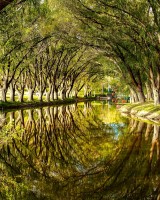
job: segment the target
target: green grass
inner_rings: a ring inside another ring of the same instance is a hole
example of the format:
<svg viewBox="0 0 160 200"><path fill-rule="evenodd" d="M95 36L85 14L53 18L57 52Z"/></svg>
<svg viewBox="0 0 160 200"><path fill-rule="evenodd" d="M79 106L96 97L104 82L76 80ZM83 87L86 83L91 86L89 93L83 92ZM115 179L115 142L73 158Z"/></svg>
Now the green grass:
<svg viewBox="0 0 160 200"><path fill-rule="evenodd" d="M59 105L68 104L78 102L87 101L85 100L89 101L87 100L93 100L93 98L80 98L76 99L72 98L68 98L64 100L60 99L48 102L44 101L40 102L40 101L36 99L37 100L32 101L18 102L19 101L11 102L10 101L4 102L0 101L0 111L11 110L25 108L34 108L42 106L46 106Z"/></svg>
<svg viewBox="0 0 160 200"><path fill-rule="evenodd" d="M160 123L160 105L155 106L153 102L146 102L144 103L137 103L125 105L120 108L121 111L126 113L130 114L130 113L135 116L135 117L148 119L153 121L157 123Z"/></svg>
<svg viewBox="0 0 160 200"><path fill-rule="evenodd" d="M160 108L160 104L159 106L154 106L153 102L145 102L143 103L132 103L134 104L129 103L123 106L123 108L125 108L130 111L132 109L136 109L138 111L143 110L147 110L145 111L150 110L157 108Z"/></svg>

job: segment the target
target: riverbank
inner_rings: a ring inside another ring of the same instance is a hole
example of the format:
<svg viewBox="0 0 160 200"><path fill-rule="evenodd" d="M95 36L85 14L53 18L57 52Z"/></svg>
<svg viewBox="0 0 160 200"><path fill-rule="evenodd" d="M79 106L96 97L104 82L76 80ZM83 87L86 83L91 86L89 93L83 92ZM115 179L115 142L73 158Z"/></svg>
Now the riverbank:
<svg viewBox="0 0 160 200"><path fill-rule="evenodd" d="M76 98L74 99L69 99L61 100L61 99L48 102L43 101L41 102L36 101L28 102L0 102L0 111L4 112L5 110L9 111L8 110L20 109L27 108L34 108L46 106L59 105L61 105L75 103L88 101L95 100L95 98Z"/></svg>
<svg viewBox="0 0 160 200"><path fill-rule="evenodd" d="M141 119L145 119L153 121L157 123L160 123L160 105L156 106L154 106L153 102L146 102L144 103L140 103L128 104L123 106L119 109L120 111L121 112L126 114L131 115L137 118Z"/></svg>

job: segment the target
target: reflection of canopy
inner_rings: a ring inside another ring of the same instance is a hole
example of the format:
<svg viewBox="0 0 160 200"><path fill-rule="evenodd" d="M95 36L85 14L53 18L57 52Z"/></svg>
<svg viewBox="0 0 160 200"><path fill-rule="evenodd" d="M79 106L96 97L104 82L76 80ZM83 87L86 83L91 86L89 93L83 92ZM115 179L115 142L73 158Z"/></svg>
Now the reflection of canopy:
<svg viewBox="0 0 160 200"><path fill-rule="evenodd" d="M6 116L6 126L3 126L0 136L0 161L1 178L0 193L1 199L6 199L6 194L18 197L17 199L21 199L25 200L30 199L36 200L45 199L85 199L131 199L131 194L135 200L141 195L142 199L147 199L149 195L157 198L159 191L159 163L160 159L159 150L159 128L150 124L146 126L144 122L135 121L131 119L128 129L117 111L111 108L106 110L107 106L96 108L89 107L84 110L83 107L72 107L71 105L62 107L51 107L34 110L26 110L8 113ZM156 159L156 148L157 150L157 162ZM99 120L99 115L103 122ZM122 130L123 134L119 135Z"/></svg>
<svg viewBox="0 0 160 200"><path fill-rule="evenodd" d="M115 135L115 139L118 139L118 137L121 133L121 129L120 128L125 126L125 124L123 123L111 123L110 122L109 127L111 127Z"/></svg>
<svg viewBox="0 0 160 200"><path fill-rule="evenodd" d="M107 112L102 112L101 116L100 114L100 118L103 122L103 123L107 124L114 123L119 123L117 124L122 123L123 123L121 114L119 112L118 113L116 109L112 107L110 109L109 105L105 105L104 108L106 111Z"/></svg>

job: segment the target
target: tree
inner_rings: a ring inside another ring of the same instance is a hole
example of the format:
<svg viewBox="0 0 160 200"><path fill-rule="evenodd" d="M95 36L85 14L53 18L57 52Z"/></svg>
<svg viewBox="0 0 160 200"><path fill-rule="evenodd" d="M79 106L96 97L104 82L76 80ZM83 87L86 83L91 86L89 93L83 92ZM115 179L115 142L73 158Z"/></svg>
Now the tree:
<svg viewBox="0 0 160 200"><path fill-rule="evenodd" d="M67 7L76 17L81 23L80 28L84 31L79 32L79 41L84 43L85 45L94 47L102 50L106 52L106 56L111 57L117 63L117 70L121 69L121 73L128 74L125 80L131 80L126 82L129 85L134 85L134 90L138 95L138 100L144 102L145 100L144 94L145 82L151 85L154 96L154 100L155 104L159 103L159 74L158 57L159 47L155 44L159 44L159 30L157 25L158 21L159 10L155 8L157 8L159 4L152 1L130 1L128 4L128 1L115 1L107 2L102 0L97 2L98 1L75 1L74 0L67 2L63 2ZM156 56L151 60L154 60L154 64L150 64L150 59L152 53ZM140 15L143 11L144 15ZM143 62L147 59L147 62ZM146 72L144 75L144 70ZM155 80L157 80L155 84Z"/></svg>
<svg viewBox="0 0 160 200"><path fill-rule="evenodd" d="M0 10L1 10L14 1L15 0L1 0L0 5Z"/></svg>

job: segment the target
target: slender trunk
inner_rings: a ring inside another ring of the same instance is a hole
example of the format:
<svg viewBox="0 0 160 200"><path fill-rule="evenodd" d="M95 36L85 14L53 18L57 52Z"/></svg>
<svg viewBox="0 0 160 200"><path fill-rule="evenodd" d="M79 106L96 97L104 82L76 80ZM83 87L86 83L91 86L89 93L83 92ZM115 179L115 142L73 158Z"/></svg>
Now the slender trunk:
<svg viewBox="0 0 160 200"><path fill-rule="evenodd" d="M15 112L10 112L10 123L15 126Z"/></svg>
<svg viewBox="0 0 160 200"><path fill-rule="evenodd" d="M79 90L75 89L75 96L74 94L75 98L78 98L78 91Z"/></svg>
<svg viewBox="0 0 160 200"><path fill-rule="evenodd" d="M155 106L159 104L160 104L160 93L159 95L160 91L160 74L157 74L157 75L156 79L155 79L152 66L150 68L150 79L152 86L153 93L154 103Z"/></svg>
<svg viewBox="0 0 160 200"><path fill-rule="evenodd" d="M149 134L150 135L153 128L153 125L151 124L147 124L147 127L145 133L145 139L147 142L149 138Z"/></svg>
<svg viewBox="0 0 160 200"><path fill-rule="evenodd" d="M134 103L135 102L134 95L133 97L132 92L130 92L130 103Z"/></svg>
<svg viewBox="0 0 160 200"><path fill-rule="evenodd" d="M46 92L46 101L49 102L50 102L50 91Z"/></svg>
<svg viewBox="0 0 160 200"><path fill-rule="evenodd" d="M58 90L55 90L55 99L58 100Z"/></svg>
<svg viewBox="0 0 160 200"><path fill-rule="evenodd" d="M60 99L62 99L62 93L61 89L59 93Z"/></svg>
<svg viewBox="0 0 160 200"><path fill-rule="evenodd" d="M23 100L24 94L24 88L20 93L18 90L18 100L21 102L25 101Z"/></svg>
<svg viewBox="0 0 160 200"><path fill-rule="evenodd" d="M50 107L46 107L48 108L45 108L45 119L49 118L47 119L49 119L49 123L51 123L51 118Z"/></svg>
<svg viewBox="0 0 160 200"><path fill-rule="evenodd" d="M10 87L10 101L15 101L15 88L13 84L11 82Z"/></svg>
<svg viewBox="0 0 160 200"><path fill-rule="evenodd" d="M150 84L146 83L145 85L146 85L147 99L149 101L153 100L153 94Z"/></svg>
<svg viewBox="0 0 160 200"><path fill-rule="evenodd" d="M140 102L145 102L145 96L143 91L141 87L140 89L138 86L137 93L139 101Z"/></svg>
<svg viewBox="0 0 160 200"><path fill-rule="evenodd" d="M66 97L69 98L70 98L70 90L66 91Z"/></svg>
<svg viewBox="0 0 160 200"><path fill-rule="evenodd" d="M34 90L30 88L28 90L28 101L33 101L33 96Z"/></svg>
<svg viewBox="0 0 160 200"><path fill-rule="evenodd" d="M88 86L84 87L84 97L87 97L87 87Z"/></svg>
<svg viewBox="0 0 160 200"><path fill-rule="evenodd" d="M136 132L136 134L138 134L142 133L142 132L144 129L145 123L141 121L139 121Z"/></svg>
<svg viewBox="0 0 160 200"><path fill-rule="evenodd" d="M89 98L90 97L92 96L92 92L90 90L88 93Z"/></svg>
<svg viewBox="0 0 160 200"><path fill-rule="evenodd" d="M1 89L1 93L2 95L1 96L1 100L4 102L8 101L7 100L6 98L7 90L8 89L5 88Z"/></svg>
<svg viewBox="0 0 160 200"><path fill-rule="evenodd" d="M42 99L43 95L41 91L38 92L39 96L38 94L39 98L39 101L42 102L43 101L43 97Z"/></svg>
<svg viewBox="0 0 160 200"><path fill-rule="evenodd" d="M0 126L3 127L3 126L6 122L7 120L5 111L4 113L2 108L2 110L0 108L0 111L3 111L1 112L0 113Z"/></svg>
<svg viewBox="0 0 160 200"><path fill-rule="evenodd" d="M49 85L49 90L50 91L46 92L46 101L49 102L50 102L51 96L52 87L50 83Z"/></svg>
<svg viewBox="0 0 160 200"><path fill-rule="evenodd" d="M136 92L133 88L130 88L131 93L132 95L132 99L133 103L136 102L140 101L139 100L138 96Z"/></svg>
<svg viewBox="0 0 160 200"><path fill-rule="evenodd" d="M7 82L6 79L3 83L3 88L1 90L1 100L5 102L7 101L6 97L8 88L7 86Z"/></svg>
<svg viewBox="0 0 160 200"><path fill-rule="evenodd" d="M152 140L152 144L150 152L150 163L153 157L154 150L157 146L157 159L159 159L159 152L160 154L159 149L159 139L160 127L158 125L154 124L154 131Z"/></svg>
<svg viewBox="0 0 160 200"><path fill-rule="evenodd" d="M154 104L155 106L159 104L160 104L160 90L156 88L153 88Z"/></svg>
<svg viewBox="0 0 160 200"><path fill-rule="evenodd" d="M25 81L22 79L22 82L19 83L17 83L18 85L15 85L15 88L18 95L18 101L23 102L23 98L24 98ZM22 77L23 78L23 77Z"/></svg>
<svg viewBox="0 0 160 200"><path fill-rule="evenodd" d="M50 99L52 101L54 101L54 91L53 87L51 88Z"/></svg>
<svg viewBox="0 0 160 200"><path fill-rule="evenodd" d="M28 110L28 120L31 121L29 122L34 121L34 119L33 110L29 109L31 110Z"/></svg>
<svg viewBox="0 0 160 200"><path fill-rule="evenodd" d="M64 88L62 91L62 100L66 99L66 90Z"/></svg>
<svg viewBox="0 0 160 200"><path fill-rule="evenodd" d="M51 120L51 124L53 124L54 118L54 107L50 107Z"/></svg>
<svg viewBox="0 0 160 200"><path fill-rule="evenodd" d="M21 121L22 128L23 127L25 127L24 115L24 111L22 109L21 111L20 109L19 114Z"/></svg>
<svg viewBox="0 0 160 200"><path fill-rule="evenodd" d="M140 123L136 120L135 119L131 127L130 128L130 133L134 133L138 126L138 123Z"/></svg>

